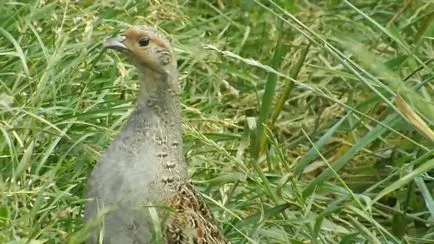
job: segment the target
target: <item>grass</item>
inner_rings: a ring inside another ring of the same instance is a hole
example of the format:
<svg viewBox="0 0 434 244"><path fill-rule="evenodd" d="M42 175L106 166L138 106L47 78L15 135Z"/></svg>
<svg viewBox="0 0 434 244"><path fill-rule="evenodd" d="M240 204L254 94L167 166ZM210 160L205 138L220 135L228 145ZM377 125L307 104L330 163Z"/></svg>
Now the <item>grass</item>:
<svg viewBox="0 0 434 244"><path fill-rule="evenodd" d="M156 26L172 40L179 60L180 83L183 90L184 150L194 184L200 190L224 228L225 236L233 243L434 243L434 137L433 70L434 3L422 0L392 1L295 1L275 0L205 1L129 1L7 0L0 3L0 168L0 243L73 243L82 237L84 196L88 175L103 150L121 128L133 106L137 86L135 69L122 58L105 52L101 46L102 42L130 25L145 24Z"/></svg>

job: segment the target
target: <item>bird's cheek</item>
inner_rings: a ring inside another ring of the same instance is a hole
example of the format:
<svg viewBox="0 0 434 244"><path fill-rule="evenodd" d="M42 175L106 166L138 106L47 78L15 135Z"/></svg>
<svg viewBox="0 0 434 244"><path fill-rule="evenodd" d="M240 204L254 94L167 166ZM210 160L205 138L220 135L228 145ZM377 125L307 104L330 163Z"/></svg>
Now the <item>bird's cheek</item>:
<svg viewBox="0 0 434 244"><path fill-rule="evenodd" d="M165 55L161 55L159 58L159 60L162 65L166 65L170 63L171 59L169 56Z"/></svg>
<svg viewBox="0 0 434 244"><path fill-rule="evenodd" d="M149 58L145 55L141 55L135 58L137 59L137 60L141 65L146 66L151 66Z"/></svg>

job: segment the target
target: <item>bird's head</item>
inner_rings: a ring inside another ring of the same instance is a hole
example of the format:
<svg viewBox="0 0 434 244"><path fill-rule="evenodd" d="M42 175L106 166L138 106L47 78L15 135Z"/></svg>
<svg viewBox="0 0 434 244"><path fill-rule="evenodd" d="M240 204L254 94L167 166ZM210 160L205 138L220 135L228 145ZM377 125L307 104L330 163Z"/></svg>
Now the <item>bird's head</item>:
<svg viewBox="0 0 434 244"><path fill-rule="evenodd" d="M128 29L120 36L108 39L104 44L105 48L113 49L124 53L133 58L135 64L139 70L143 70L150 71L162 74L167 74L172 72L176 72L176 59L172 48L169 42L160 35L155 29L144 26L145 27L132 27Z"/></svg>

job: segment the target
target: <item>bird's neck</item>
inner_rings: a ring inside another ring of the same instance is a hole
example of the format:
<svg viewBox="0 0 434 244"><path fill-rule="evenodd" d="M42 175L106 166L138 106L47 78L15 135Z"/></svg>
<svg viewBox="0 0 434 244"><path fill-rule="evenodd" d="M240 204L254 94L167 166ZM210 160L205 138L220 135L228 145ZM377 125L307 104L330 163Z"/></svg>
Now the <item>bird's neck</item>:
<svg viewBox="0 0 434 244"><path fill-rule="evenodd" d="M174 188L171 184L185 181L188 177L186 165L184 159L182 141L182 128L180 110L179 88L176 75L169 75L150 73L141 73L140 86L136 106L129 118L123 130L120 134L117 139L120 143L117 144L129 155L133 155L131 160L127 160L130 168L132 164L136 163L148 169L149 176L147 180L155 182L156 192Z"/></svg>
<svg viewBox="0 0 434 244"><path fill-rule="evenodd" d="M180 137L181 137L181 126L180 103L180 90L177 79L176 72L168 73L159 73L147 70L142 70L140 73L140 87L138 93L136 107L132 115L139 117L143 116L148 117L143 119L148 120L152 123L158 123L158 127L162 128L161 133L173 133Z"/></svg>
<svg viewBox="0 0 434 244"><path fill-rule="evenodd" d="M138 102L147 100L148 98L155 99L160 99L162 102L167 101L168 103L173 102L174 98L177 102L179 100L180 90L177 79L177 74L176 70L172 71L162 72L156 72L150 69L141 68L143 69L139 69L140 85L140 89L138 95Z"/></svg>
<svg viewBox="0 0 434 244"><path fill-rule="evenodd" d="M134 130L138 132L138 137L142 137L144 151L154 150L156 162L158 162L158 174L161 178L159 184L164 185L164 189L172 189L175 182L183 182L187 177L187 170L184 158L182 142L182 127L180 111L180 90L175 71L168 74L163 74L150 72L141 74L140 88L136 107L131 116L129 122L135 117L133 124ZM146 155L149 159L153 155ZM146 120L146 124L142 123Z"/></svg>

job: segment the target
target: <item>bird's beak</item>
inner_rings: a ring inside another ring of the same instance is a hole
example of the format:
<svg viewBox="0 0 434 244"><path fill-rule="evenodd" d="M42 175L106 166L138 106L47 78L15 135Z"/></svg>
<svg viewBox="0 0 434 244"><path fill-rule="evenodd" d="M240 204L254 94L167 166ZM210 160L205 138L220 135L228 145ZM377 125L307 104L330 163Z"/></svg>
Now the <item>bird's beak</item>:
<svg viewBox="0 0 434 244"><path fill-rule="evenodd" d="M105 48L114 49L120 51L128 51L128 49L125 45L124 42L126 38L124 37L126 36L117 36L119 37L114 37L109 39L104 43L103 47Z"/></svg>

